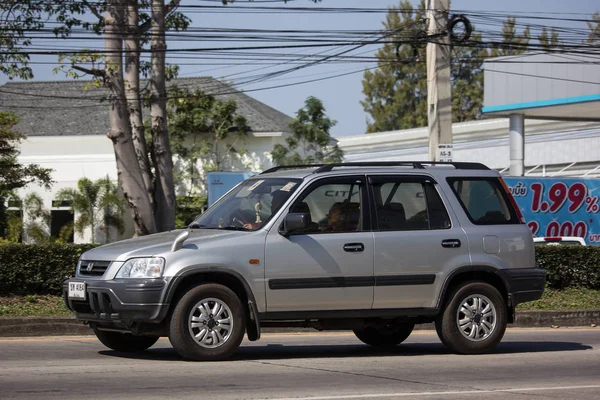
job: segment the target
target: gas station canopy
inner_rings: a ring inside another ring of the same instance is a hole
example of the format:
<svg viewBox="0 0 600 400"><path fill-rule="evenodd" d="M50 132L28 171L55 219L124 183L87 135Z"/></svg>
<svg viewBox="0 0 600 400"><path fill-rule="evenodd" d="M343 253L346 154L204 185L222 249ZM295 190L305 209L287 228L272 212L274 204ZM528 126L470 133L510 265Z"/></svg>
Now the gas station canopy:
<svg viewBox="0 0 600 400"><path fill-rule="evenodd" d="M518 55L493 58L484 62L484 105L482 112L488 116L510 118L509 136L510 140L510 176L524 176L525 133L525 118L534 119L577 121L600 121L600 53L581 54L565 53L550 53L530 52Z"/></svg>
<svg viewBox="0 0 600 400"><path fill-rule="evenodd" d="M484 102L483 113L494 117L516 115L521 115L525 118L588 121L600 121L600 53L588 55L565 53L525 53L520 55L494 58L484 62Z"/></svg>

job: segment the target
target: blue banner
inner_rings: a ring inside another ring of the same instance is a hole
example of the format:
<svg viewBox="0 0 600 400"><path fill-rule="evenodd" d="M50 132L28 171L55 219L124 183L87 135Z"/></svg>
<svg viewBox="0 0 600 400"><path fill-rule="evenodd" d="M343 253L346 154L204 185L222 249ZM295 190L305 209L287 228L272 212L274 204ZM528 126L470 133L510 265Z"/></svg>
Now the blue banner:
<svg viewBox="0 0 600 400"><path fill-rule="evenodd" d="M505 181L509 187L529 227L534 235L539 237L548 236L552 237L561 236L575 236L584 238L588 245L600 245L600 189L600 179L575 178L507 177Z"/></svg>
<svg viewBox="0 0 600 400"><path fill-rule="evenodd" d="M211 172L207 174L208 203L209 207L213 204L234 187L241 182L253 176L253 173L241 172Z"/></svg>

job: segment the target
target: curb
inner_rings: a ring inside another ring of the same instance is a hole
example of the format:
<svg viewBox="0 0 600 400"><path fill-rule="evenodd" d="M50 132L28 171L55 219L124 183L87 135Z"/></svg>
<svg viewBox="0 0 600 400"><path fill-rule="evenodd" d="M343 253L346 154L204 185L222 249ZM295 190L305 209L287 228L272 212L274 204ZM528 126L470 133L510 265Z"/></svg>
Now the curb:
<svg viewBox="0 0 600 400"><path fill-rule="evenodd" d="M89 335L93 334L89 327L83 324L72 317L23 317L19 318L0 318L0 337L14 337L82 335ZM523 311L517 313L515 323L509 324L509 328L535 328L544 327L548 328L571 327L588 327L600 324L600 310L574 310L572 311ZM311 328L265 328L261 330L266 333L292 332L316 332ZM415 326L416 330L435 330L434 324L422 324Z"/></svg>

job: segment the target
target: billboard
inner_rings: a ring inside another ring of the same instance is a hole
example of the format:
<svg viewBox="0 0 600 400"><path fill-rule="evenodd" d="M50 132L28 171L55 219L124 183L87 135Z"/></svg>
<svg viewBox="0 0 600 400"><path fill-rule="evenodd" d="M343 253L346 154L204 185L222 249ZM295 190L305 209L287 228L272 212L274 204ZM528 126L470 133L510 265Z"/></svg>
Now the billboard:
<svg viewBox="0 0 600 400"><path fill-rule="evenodd" d="M233 188L241 182L256 174L245 172L211 172L207 174L208 198L208 205L211 206L231 189Z"/></svg>
<svg viewBox="0 0 600 400"><path fill-rule="evenodd" d="M588 245L600 245L600 183L600 179L572 178L506 177L505 181L509 187L528 225L535 236L576 236L584 238Z"/></svg>

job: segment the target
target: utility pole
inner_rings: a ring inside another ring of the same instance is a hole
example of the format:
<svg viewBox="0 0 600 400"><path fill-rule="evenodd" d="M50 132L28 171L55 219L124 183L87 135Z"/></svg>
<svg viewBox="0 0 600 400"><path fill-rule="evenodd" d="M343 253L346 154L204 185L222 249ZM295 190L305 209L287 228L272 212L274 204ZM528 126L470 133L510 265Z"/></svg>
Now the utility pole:
<svg viewBox="0 0 600 400"><path fill-rule="evenodd" d="M450 38L447 29L449 10L449 0L427 0L428 34L430 38L427 47L428 108L429 146L429 155L430 161L452 161L453 148L452 127L452 109L450 75Z"/></svg>

